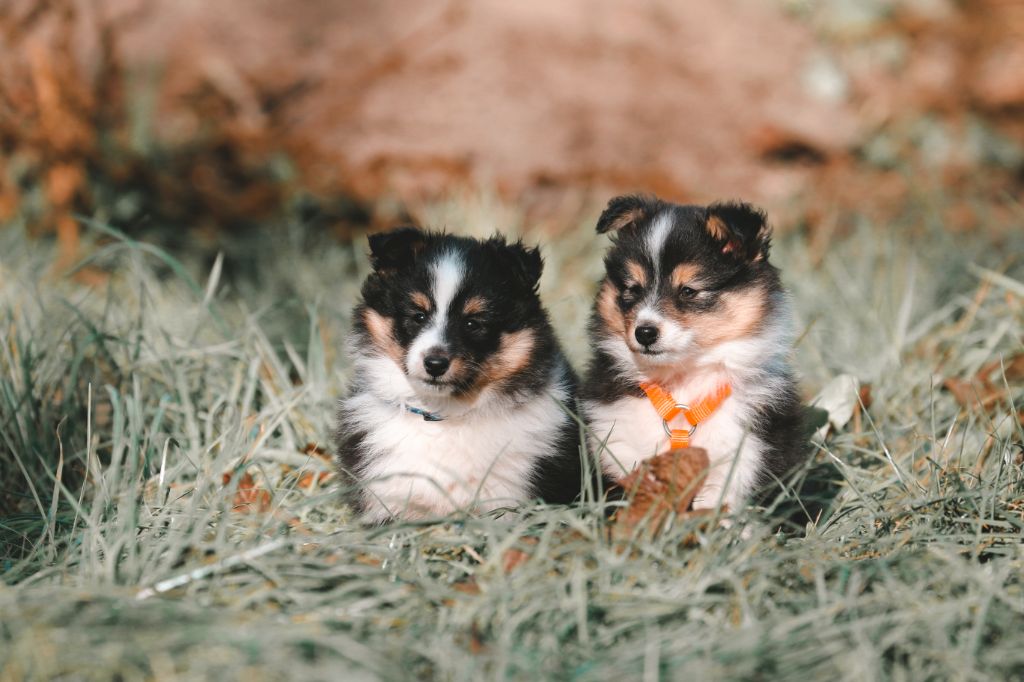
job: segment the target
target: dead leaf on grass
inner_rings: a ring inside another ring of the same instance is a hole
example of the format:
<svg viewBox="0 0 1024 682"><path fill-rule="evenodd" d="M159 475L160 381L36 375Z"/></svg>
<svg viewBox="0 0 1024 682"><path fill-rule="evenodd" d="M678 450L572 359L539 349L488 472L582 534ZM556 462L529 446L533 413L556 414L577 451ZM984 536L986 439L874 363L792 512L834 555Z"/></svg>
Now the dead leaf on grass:
<svg viewBox="0 0 1024 682"><path fill-rule="evenodd" d="M685 517L694 514L689 508L709 467L708 453L700 447L667 452L645 461L621 482L629 501L626 507L617 511L612 520L612 535L614 539L624 540L641 535L655 536L659 533L670 516Z"/></svg>
<svg viewBox="0 0 1024 682"><path fill-rule="evenodd" d="M828 421L814 434L814 438L820 441L824 440L830 430L839 431L852 419L859 408L862 395L862 388L858 378L848 374L841 374L829 381L811 402L812 406L828 412ZM869 389L866 397L870 402L871 397Z"/></svg>
<svg viewBox="0 0 1024 682"><path fill-rule="evenodd" d="M258 486L251 474L245 473L239 480L233 501L233 511L244 513L264 513L270 509L272 500L270 491ZM222 479L226 486L232 481L232 473L224 473Z"/></svg>
<svg viewBox="0 0 1024 682"><path fill-rule="evenodd" d="M1024 380L1024 353L1018 353L1008 358L1001 358L987 363L973 377L967 378L949 377L943 383L943 387L951 393L955 399L963 408L987 411L1008 399L1006 385Z"/></svg>
<svg viewBox="0 0 1024 682"><path fill-rule="evenodd" d="M503 571L507 574L512 572L528 561L531 557L530 552L519 547L513 547L504 551L502 555L502 565ZM518 541L522 544L528 545L532 547L536 546L538 542L536 538L524 537Z"/></svg>
<svg viewBox="0 0 1024 682"><path fill-rule="evenodd" d="M296 486L303 489L311 490L315 487L318 487L330 480L333 474L330 472L317 472L307 471L302 473Z"/></svg>

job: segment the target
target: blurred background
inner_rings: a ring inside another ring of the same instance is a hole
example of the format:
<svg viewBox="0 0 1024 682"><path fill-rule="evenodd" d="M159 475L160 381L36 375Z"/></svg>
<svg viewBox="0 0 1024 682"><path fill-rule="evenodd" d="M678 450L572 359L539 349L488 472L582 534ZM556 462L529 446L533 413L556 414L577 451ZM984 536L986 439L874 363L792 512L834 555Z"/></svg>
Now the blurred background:
<svg viewBox="0 0 1024 682"><path fill-rule="evenodd" d="M914 229L903 215L915 193L929 188L933 220L955 231L1007 229L1020 214L1016 200L1024 183L1024 3L1017 0L713 0L699 2L581 0L306 2L259 0L7 0L0 9L0 224L19 223L34 235L57 239L65 266L78 258L83 217L176 248L244 253L256 228L295 223L345 241L364 229L425 218L437 201L481 193L517 207L527 223L558 233L595 214L613 192L642 190L693 203L738 196L767 206L780 230L805 230L822 242L862 220Z"/></svg>

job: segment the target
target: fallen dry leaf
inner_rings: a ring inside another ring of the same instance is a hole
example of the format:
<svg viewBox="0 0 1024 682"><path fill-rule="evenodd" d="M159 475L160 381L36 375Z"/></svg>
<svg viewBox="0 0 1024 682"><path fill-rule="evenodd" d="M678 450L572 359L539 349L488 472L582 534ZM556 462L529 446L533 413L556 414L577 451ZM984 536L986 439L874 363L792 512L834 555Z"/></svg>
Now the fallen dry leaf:
<svg viewBox="0 0 1024 682"><path fill-rule="evenodd" d="M828 414L828 422L821 427L815 434L815 439L822 440L827 436L830 430L838 431L844 427L853 417L859 406L858 400L861 396L861 385L857 378L848 374L842 374L835 377L824 386L821 391L811 402L812 406L825 410Z"/></svg>
<svg viewBox="0 0 1024 682"><path fill-rule="evenodd" d="M968 409L978 408L988 410L1002 402L1007 397L1006 384L1024 380L1024 353L1019 353L1008 358L1001 358L987 363L972 377L967 379L954 377L947 378L943 383L943 387L950 392L961 406Z"/></svg>
<svg viewBox="0 0 1024 682"><path fill-rule="evenodd" d="M317 443L310 442L306 444L302 451L304 454L316 456L333 467L334 463L331 454Z"/></svg>
<svg viewBox="0 0 1024 682"><path fill-rule="evenodd" d="M869 383L865 383L861 385L859 393L859 401L864 409L870 409L873 401L872 390L872 385Z"/></svg>
<svg viewBox="0 0 1024 682"><path fill-rule="evenodd" d="M510 573L525 563L530 559L531 555L528 551L518 547L513 547L506 550L502 556L502 565L503 569L506 574ZM525 537L520 539L520 543L532 546L535 546L538 542L536 538Z"/></svg>
<svg viewBox="0 0 1024 682"><path fill-rule="evenodd" d="M257 485L251 474L245 472L239 481L233 501L233 510L242 513L262 513L268 511L271 506L271 495L269 491ZM225 485L229 484L232 477L231 473L226 473L221 477Z"/></svg>
<svg viewBox="0 0 1024 682"><path fill-rule="evenodd" d="M1002 383L1002 375L1004 371L1007 382L1014 382L1024 380L1024 352L1021 352L1007 358L1001 358L991 361L980 369L976 375L978 380L987 382Z"/></svg>
<svg viewBox="0 0 1024 682"><path fill-rule="evenodd" d="M504 551L502 558L502 566L505 573L511 573L529 560L531 554L519 549L514 548Z"/></svg>
<svg viewBox="0 0 1024 682"><path fill-rule="evenodd" d="M314 483L318 486L329 480L332 476L331 472L318 472L306 471L300 477L297 486L304 489L311 489L314 487Z"/></svg>
<svg viewBox="0 0 1024 682"><path fill-rule="evenodd" d="M456 583L452 585L453 589L462 593L475 595L480 593L480 589L475 579L469 578L468 580Z"/></svg>
<svg viewBox="0 0 1024 682"><path fill-rule="evenodd" d="M679 517L691 514L689 508L709 467L708 453L700 447L667 452L645 461L621 482L629 501L626 507L617 511L612 520L612 537L621 541L634 537L638 534L657 535L671 514Z"/></svg>

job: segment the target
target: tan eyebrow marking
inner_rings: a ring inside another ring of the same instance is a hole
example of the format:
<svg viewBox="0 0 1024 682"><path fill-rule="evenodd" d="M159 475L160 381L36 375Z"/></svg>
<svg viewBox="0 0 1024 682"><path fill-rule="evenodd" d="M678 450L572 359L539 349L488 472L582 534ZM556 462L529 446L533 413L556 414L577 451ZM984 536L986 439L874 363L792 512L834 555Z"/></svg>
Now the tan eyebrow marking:
<svg viewBox="0 0 1024 682"><path fill-rule="evenodd" d="M701 270L700 265L683 263L675 267L671 273L670 280L673 286L678 288L687 285L691 285L700 278Z"/></svg>
<svg viewBox="0 0 1024 682"><path fill-rule="evenodd" d="M626 269L627 273L635 282L641 286L645 286L647 282L647 273L641 264L635 261L631 260L626 262Z"/></svg>
<svg viewBox="0 0 1024 682"><path fill-rule="evenodd" d="M414 304L423 309L429 311L431 308L431 303L429 298L426 294L416 291L411 293L411 299Z"/></svg>
<svg viewBox="0 0 1024 682"><path fill-rule="evenodd" d="M475 296L468 299L465 303L463 309L463 313L467 315L475 314L483 312L487 309L487 302L483 297Z"/></svg>

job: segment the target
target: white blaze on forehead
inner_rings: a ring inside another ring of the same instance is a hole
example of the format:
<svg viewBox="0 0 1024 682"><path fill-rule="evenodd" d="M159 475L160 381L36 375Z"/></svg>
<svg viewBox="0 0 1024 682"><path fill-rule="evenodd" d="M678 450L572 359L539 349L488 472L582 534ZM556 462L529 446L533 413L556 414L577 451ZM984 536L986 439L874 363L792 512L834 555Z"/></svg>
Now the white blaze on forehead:
<svg viewBox="0 0 1024 682"><path fill-rule="evenodd" d="M434 278L432 291L436 313L433 326L443 331L445 325L449 307L457 292L465 274L465 267L463 261L456 253L446 252L433 266L433 274Z"/></svg>
<svg viewBox="0 0 1024 682"><path fill-rule="evenodd" d="M660 258L666 241L672 230L673 224L672 215L671 211L662 211L654 220L647 235L646 242L646 246L654 265L655 276L654 281L658 281L659 277L659 270Z"/></svg>
<svg viewBox="0 0 1024 682"><path fill-rule="evenodd" d="M412 375L423 376L422 361L428 350L445 342L444 332L451 303L457 293L465 274L465 265L457 253L449 251L442 254L432 267L433 280L431 290L434 306L434 313L428 326L422 330L410 348L406 360L407 369Z"/></svg>

